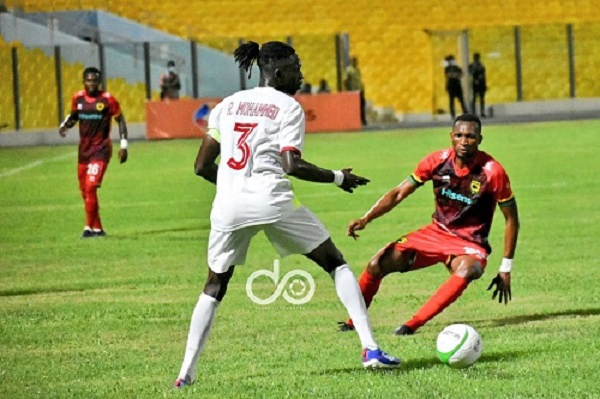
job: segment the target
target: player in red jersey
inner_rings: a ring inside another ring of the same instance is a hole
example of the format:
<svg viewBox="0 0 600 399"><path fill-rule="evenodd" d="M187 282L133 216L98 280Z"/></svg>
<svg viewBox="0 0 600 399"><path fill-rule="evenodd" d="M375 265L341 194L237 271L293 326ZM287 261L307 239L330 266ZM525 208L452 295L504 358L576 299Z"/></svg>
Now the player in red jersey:
<svg viewBox="0 0 600 399"><path fill-rule="evenodd" d="M127 126L118 101L109 93L100 89L101 79L101 72L97 68L89 67L83 71L83 81L84 89L75 93L72 99L72 107L71 112L61 124L58 132L62 137L66 137L66 131L78 122L80 139L78 154L78 173L79 185L85 205L86 223L81 238L100 237L106 236L100 218L97 191L101 184L112 154L112 145L110 140L111 122L112 117L118 122L120 139L120 149L118 155L121 164L126 162L128 156L127 147Z"/></svg>
<svg viewBox="0 0 600 399"><path fill-rule="evenodd" d="M452 275L418 311L412 318L396 329L395 335L410 335L442 311L457 299L471 282L481 277L491 250L488 239L495 208L498 204L505 218L504 257L498 273L488 288L495 287L492 299L497 298L506 305L511 298L511 269L516 247L519 225L517 206L508 177L503 167L488 154L477 149L483 138L481 134L481 122L476 115L464 114L456 117L450 136L453 147L431 153L420 162L411 176L386 194L361 218L350 221L346 233L355 239L359 237L356 232L365 228L368 223L390 211L427 181L432 180L436 206L432 223L387 245L373 257L360 277L359 284L367 306L371 303L384 277L393 272L408 272L431 266L437 263L443 263ZM352 320L338 323L342 331L353 330Z"/></svg>

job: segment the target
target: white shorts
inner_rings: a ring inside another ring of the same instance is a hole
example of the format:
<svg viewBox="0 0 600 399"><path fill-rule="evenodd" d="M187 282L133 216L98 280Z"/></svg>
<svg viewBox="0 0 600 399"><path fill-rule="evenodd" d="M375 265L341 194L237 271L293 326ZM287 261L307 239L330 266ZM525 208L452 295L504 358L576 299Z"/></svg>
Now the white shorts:
<svg viewBox="0 0 600 399"><path fill-rule="evenodd" d="M320 220L307 208L302 206L283 216L279 221L273 223L250 226L228 232L217 231L211 228L209 239L208 250L208 264L211 270L216 273L224 273L233 265L239 265L244 264L251 239L260 231L264 231L268 239L282 258L291 254L306 254L311 252L330 237L329 233Z"/></svg>

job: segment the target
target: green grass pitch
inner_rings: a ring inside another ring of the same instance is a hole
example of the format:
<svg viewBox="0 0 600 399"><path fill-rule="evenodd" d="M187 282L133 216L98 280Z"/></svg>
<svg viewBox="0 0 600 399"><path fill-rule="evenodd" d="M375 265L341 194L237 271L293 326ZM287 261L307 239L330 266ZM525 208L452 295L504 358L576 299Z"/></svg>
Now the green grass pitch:
<svg viewBox="0 0 600 399"><path fill-rule="evenodd" d="M386 278L370 310L374 331L382 348L404 360L401 370L386 372L364 372L360 363L360 345L355 333L337 333L336 322L347 318L328 276L301 255L281 260L282 274L295 269L307 270L316 280L316 293L310 302L296 307L280 298L269 306L256 305L246 296L246 281L253 271L272 268L276 253L262 234L253 241L246 265L237 269L200 363L198 383L181 392L172 392L171 385L180 367L191 314L206 275L206 245L214 186L193 175L193 162L200 142L193 140L130 143L130 160L122 166L113 158L99 196L107 239L79 240L85 217L76 179L76 146L0 149L0 398L160 398L164 397L229 398L554 398L559 397L598 398L600 391L597 375L600 346L600 264L598 257L600 230L600 165L596 157L600 144L600 120L485 126L482 147L506 166L517 198L522 223L513 276L513 300L507 307L494 302L486 288L502 257L504 221L497 210L491 239L494 249L485 275L466 290L462 298L411 337L394 337L393 328L407 320L448 276L443 266ZM299 199L321 218L358 277L370 257L387 242L430 221L433 205L430 183L389 214L369 225L356 242L344 235L348 220L362 215L382 194L403 180L426 153L449 146L448 128L307 136L304 158L326 168L353 167L356 173L369 177L372 183L350 195L332 186L293 181ZM465 370L451 370L436 359L435 339L444 326L458 321L470 324L482 334L484 353L474 366ZM263 293L275 287L260 286Z"/></svg>

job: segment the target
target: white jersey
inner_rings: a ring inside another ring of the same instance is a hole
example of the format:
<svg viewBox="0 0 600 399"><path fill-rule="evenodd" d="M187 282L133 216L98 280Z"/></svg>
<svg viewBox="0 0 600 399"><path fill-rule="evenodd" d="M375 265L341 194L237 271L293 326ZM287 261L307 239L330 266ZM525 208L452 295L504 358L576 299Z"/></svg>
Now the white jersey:
<svg viewBox="0 0 600 399"><path fill-rule="evenodd" d="M221 157L217 177L217 190L211 213L211 227L218 231L231 231L248 226L275 222L281 219L282 215L294 209L294 197L289 179L285 175L282 165L282 152L290 150L300 153L303 149L305 128L305 119L304 112L299 103L292 97L271 87L259 87L238 92L226 98L213 109L209 117L208 132L213 138L220 142Z"/></svg>

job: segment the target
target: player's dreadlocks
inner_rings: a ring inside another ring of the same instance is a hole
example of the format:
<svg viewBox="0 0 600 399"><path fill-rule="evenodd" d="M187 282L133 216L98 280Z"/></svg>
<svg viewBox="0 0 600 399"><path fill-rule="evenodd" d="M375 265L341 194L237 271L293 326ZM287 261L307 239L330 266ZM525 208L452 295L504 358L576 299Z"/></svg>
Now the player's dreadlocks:
<svg viewBox="0 0 600 399"><path fill-rule="evenodd" d="M276 41L268 42L260 46L255 42L249 41L241 45L234 51L234 58L241 68L248 72L248 78L251 77L252 66L255 60L258 60L257 64L260 69L269 64L275 61L286 59L295 54L295 50L290 46L284 43Z"/></svg>

